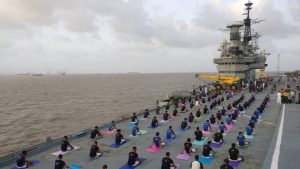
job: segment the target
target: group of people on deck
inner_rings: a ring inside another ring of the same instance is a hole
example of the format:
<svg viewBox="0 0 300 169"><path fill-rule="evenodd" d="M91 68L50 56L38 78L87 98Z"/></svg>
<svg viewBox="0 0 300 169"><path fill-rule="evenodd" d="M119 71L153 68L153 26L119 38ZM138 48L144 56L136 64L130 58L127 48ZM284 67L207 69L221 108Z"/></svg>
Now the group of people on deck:
<svg viewBox="0 0 300 169"><path fill-rule="evenodd" d="M209 158L213 157L216 152L212 149L211 144L214 143L222 143L224 140L224 136L229 130L227 126L231 126L236 122L243 111L251 105L256 98L253 94L250 99L241 104L245 97L242 93L242 96L226 107L224 107L215 114L211 114L208 121L207 119L203 124L202 130L197 126L194 132L196 142L197 141L203 141L204 137L203 131L212 132L212 140L207 141L203 148L201 156ZM233 96L233 92L229 91L223 92L219 92L202 87L202 89L195 99L196 105L207 102L205 98L212 101L212 103L209 108L205 105L202 111L198 108L194 115L191 111L187 117L182 120L180 124L180 129L185 130L190 129L193 124L198 122L203 116L209 114L215 107ZM232 169L228 162L231 160L236 161L240 161L244 160L236 147L248 146L249 144L244 135L244 132L240 131L237 137L237 142L231 144L231 147L228 151L228 158L226 158L220 168L221 169ZM246 131L246 135L253 135L257 124L269 100L269 96L267 95L261 104L252 115L248 125L245 129ZM91 131L90 138L94 141L91 146L89 155L91 159L99 157L104 153L99 148L97 140L103 137L102 133L99 130L98 126L95 126ZM158 127L159 123L157 116L162 114L162 119L166 122L171 119L171 115L169 114L170 106L168 103L164 113L160 113L161 109L159 106L155 109L156 115L151 120L151 127L154 128ZM124 144L126 140L122 133L121 129L116 127L114 120L108 126L108 130L115 132L115 144ZM133 146L131 151L129 152L127 164L134 167L140 165L141 161L137 152L137 147ZM165 156L162 159L161 169L176 169L177 167L173 160L170 157L170 152L166 152ZM136 136L141 134L138 117L136 113L133 113L130 119L134 124L131 129L131 135ZM183 152L190 156L198 150L192 146L192 138L187 138L183 146ZM194 101L188 98L181 102L181 110L176 103L172 115L173 116L179 116L178 108L183 114L188 110L183 104L190 103ZM160 132L156 132L152 140L153 145L159 148L163 148L166 144L160 136ZM63 155L60 153L55 161L55 169L70 168L63 160ZM61 151L66 152L75 148L71 145L68 140L68 136L64 136L61 146ZM31 165L30 161L26 161L25 158L27 152L23 151L17 161L17 166L29 166ZM203 169L203 164L198 160L200 159L199 155L195 155L194 160L191 164L191 169ZM176 134L173 129L173 126L170 125L166 131L166 139L176 139ZM146 109L143 114L143 119L151 119L149 109ZM193 102L188 108L192 109L196 106ZM101 169L107 169L108 165L103 165ZM223 95L227 95L224 99Z"/></svg>

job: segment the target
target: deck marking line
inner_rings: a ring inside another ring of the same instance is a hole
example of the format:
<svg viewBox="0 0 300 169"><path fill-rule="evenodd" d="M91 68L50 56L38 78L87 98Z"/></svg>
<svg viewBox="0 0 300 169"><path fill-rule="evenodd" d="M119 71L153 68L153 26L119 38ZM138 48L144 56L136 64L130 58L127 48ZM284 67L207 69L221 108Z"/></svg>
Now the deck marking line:
<svg viewBox="0 0 300 169"><path fill-rule="evenodd" d="M279 160L280 150L281 143L282 139L283 126L284 122L285 108L285 104L283 104L282 114L279 128L276 144L272 159L271 168L272 169L278 169Z"/></svg>

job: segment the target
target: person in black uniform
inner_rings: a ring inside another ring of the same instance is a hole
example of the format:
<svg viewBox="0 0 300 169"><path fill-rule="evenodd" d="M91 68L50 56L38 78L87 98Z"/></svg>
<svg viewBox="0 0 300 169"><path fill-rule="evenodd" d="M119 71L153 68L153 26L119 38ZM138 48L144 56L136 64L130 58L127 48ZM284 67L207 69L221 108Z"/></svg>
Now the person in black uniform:
<svg viewBox="0 0 300 169"><path fill-rule="evenodd" d="M208 110L207 106L205 105L204 109L203 107L203 112L204 114L208 114L209 113Z"/></svg>
<svg viewBox="0 0 300 169"><path fill-rule="evenodd" d="M205 157L213 157L213 153L217 153L214 151L213 150L211 147L211 141L208 141L206 145L204 145L202 155Z"/></svg>
<svg viewBox="0 0 300 169"><path fill-rule="evenodd" d="M216 143L222 143L223 141L223 137L222 133L218 132L216 132L213 136L213 142Z"/></svg>
<svg viewBox="0 0 300 169"><path fill-rule="evenodd" d="M239 155L239 151L236 147L236 144L234 143L232 143L232 147L228 150L229 154L229 157L227 157L231 160L237 161L235 160L239 161L243 161L243 157Z"/></svg>
<svg viewBox="0 0 300 169"><path fill-rule="evenodd" d="M220 169L235 169L233 167L229 165L229 160L228 159L224 159L224 165L223 163L220 167Z"/></svg>
<svg viewBox="0 0 300 169"><path fill-rule="evenodd" d="M173 111L173 116L178 116L178 110L175 108Z"/></svg>
<svg viewBox="0 0 300 169"><path fill-rule="evenodd" d="M102 168L103 169L108 169L108 166L107 165L103 165Z"/></svg>
<svg viewBox="0 0 300 169"><path fill-rule="evenodd" d="M166 152L166 156L164 158L163 156L161 169L176 169L177 168L173 161L170 157L170 152Z"/></svg>
<svg viewBox="0 0 300 169"><path fill-rule="evenodd" d="M189 156L191 156L192 150L192 145L191 140L189 137L185 143L184 142L184 152L182 152L182 153L186 152L184 153L189 154Z"/></svg>
<svg viewBox="0 0 300 169"><path fill-rule="evenodd" d="M154 128L158 126L158 121L156 116L154 116L151 123L151 127Z"/></svg>
<svg viewBox="0 0 300 169"><path fill-rule="evenodd" d="M187 123L187 118L183 118L185 119L183 120L180 127L182 130L189 129L188 122Z"/></svg>
<svg viewBox="0 0 300 169"><path fill-rule="evenodd" d="M135 146L133 147L131 152L129 152L129 156L127 164L130 166L134 166L134 167L139 165L140 163L138 156L137 152L136 154L137 148Z"/></svg>
<svg viewBox="0 0 300 169"><path fill-rule="evenodd" d="M198 141L201 141L203 138L203 134L199 127L197 127L195 132L194 133L196 138L194 138Z"/></svg>
<svg viewBox="0 0 300 169"><path fill-rule="evenodd" d="M90 138L93 139L97 139L102 137L102 135L98 129L98 126L95 126L95 127L91 132Z"/></svg>
<svg viewBox="0 0 300 169"><path fill-rule="evenodd" d="M70 144L68 140L68 136L64 136L64 138L61 145L61 151L66 152L64 151L69 151L75 148Z"/></svg>
<svg viewBox="0 0 300 169"><path fill-rule="evenodd" d="M23 150L20 155L17 159L16 161L16 165L17 169L19 166L19 168L24 167L28 168L28 167L32 166L32 161L30 161L26 160L27 151L25 150Z"/></svg>
<svg viewBox="0 0 300 169"><path fill-rule="evenodd" d="M126 142L125 138L124 137L121 133L121 129L117 129L117 132L115 138L115 143L118 144L122 144Z"/></svg>
<svg viewBox="0 0 300 169"><path fill-rule="evenodd" d="M164 121L168 121L170 118L170 116L168 112L166 110L165 113L163 115L163 119Z"/></svg>
<svg viewBox="0 0 300 169"><path fill-rule="evenodd" d="M70 167L61 159L63 159L63 155L61 153L60 155L59 153L58 158L59 159L55 160L55 164L54 169L65 169L65 168L69 169Z"/></svg>
<svg viewBox="0 0 300 169"><path fill-rule="evenodd" d="M100 149L97 144L97 141L95 141L93 145L91 147L90 152L90 156L91 158L100 157L102 154L102 152L100 152Z"/></svg>

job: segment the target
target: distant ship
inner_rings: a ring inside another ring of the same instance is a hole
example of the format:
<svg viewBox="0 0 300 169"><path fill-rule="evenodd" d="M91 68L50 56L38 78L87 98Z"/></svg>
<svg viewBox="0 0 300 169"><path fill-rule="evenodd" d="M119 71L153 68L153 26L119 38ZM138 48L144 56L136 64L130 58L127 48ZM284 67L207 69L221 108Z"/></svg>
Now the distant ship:
<svg viewBox="0 0 300 169"><path fill-rule="evenodd" d="M44 76L44 74L32 74L32 76Z"/></svg>

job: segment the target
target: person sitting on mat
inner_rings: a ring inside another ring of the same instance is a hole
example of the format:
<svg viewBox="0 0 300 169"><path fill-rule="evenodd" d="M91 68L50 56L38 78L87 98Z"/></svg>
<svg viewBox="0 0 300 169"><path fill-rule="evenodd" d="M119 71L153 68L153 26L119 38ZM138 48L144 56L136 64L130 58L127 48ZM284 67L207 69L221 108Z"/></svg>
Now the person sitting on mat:
<svg viewBox="0 0 300 169"><path fill-rule="evenodd" d="M108 169L108 166L107 165L103 165L102 168L103 169Z"/></svg>
<svg viewBox="0 0 300 169"><path fill-rule="evenodd" d="M112 121L108 126L108 130L111 131L117 130L116 126L114 121Z"/></svg>
<svg viewBox="0 0 300 169"><path fill-rule="evenodd" d="M154 116L151 123L151 127L154 128L158 126L158 121L156 116Z"/></svg>
<svg viewBox="0 0 300 169"><path fill-rule="evenodd" d="M178 116L178 110L175 108L173 111L173 116L176 117Z"/></svg>
<svg viewBox="0 0 300 169"><path fill-rule="evenodd" d="M199 108L196 112L196 118L200 119L199 118L201 117L201 112Z"/></svg>
<svg viewBox="0 0 300 169"><path fill-rule="evenodd" d="M246 127L246 134L249 136L254 135L254 131L252 127L249 125Z"/></svg>
<svg viewBox="0 0 300 169"><path fill-rule="evenodd" d="M191 164L191 169L203 169L203 165L199 160L199 155L195 155L195 162L194 160Z"/></svg>
<svg viewBox="0 0 300 169"><path fill-rule="evenodd" d="M219 126L219 132L222 134L226 132L227 130L226 126L223 121L222 121L220 125Z"/></svg>
<svg viewBox="0 0 300 169"><path fill-rule="evenodd" d="M187 118L184 118L184 119L181 124L180 128L183 130L189 129L191 127L189 126L188 125Z"/></svg>
<svg viewBox="0 0 300 169"><path fill-rule="evenodd" d="M226 115L226 110L224 106L221 110L221 115L224 116Z"/></svg>
<svg viewBox="0 0 300 169"><path fill-rule="evenodd" d="M228 160L236 161L240 161L238 162L243 161L243 157L239 155L239 151L236 147L236 144L234 143L232 143L232 145L230 149L228 150L229 154L228 158L230 159Z"/></svg>
<svg viewBox="0 0 300 169"><path fill-rule="evenodd" d="M115 136L115 143L118 144L122 144L126 142L125 138L124 137L121 133L121 129L117 129L117 132Z"/></svg>
<svg viewBox="0 0 300 169"><path fill-rule="evenodd" d="M194 138L198 141L201 141L203 138L203 134L199 127L196 127L196 131L194 133L196 138Z"/></svg>
<svg viewBox="0 0 300 169"><path fill-rule="evenodd" d="M220 167L220 169L235 169L233 167L229 165L229 160L228 159L224 159L224 165L223 163Z"/></svg>
<svg viewBox="0 0 300 169"><path fill-rule="evenodd" d="M172 126L169 126L168 130L166 132L166 138L169 139L174 139L176 137L175 133L172 128Z"/></svg>
<svg viewBox="0 0 300 169"><path fill-rule="evenodd" d="M60 155L59 153L58 158L59 159L55 160L55 164L54 169L70 169L70 167L61 159L63 159L63 155L61 153Z"/></svg>
<svg viewBox="0 0 300 169"><path fill-rule="evenodd" d="M209 141L208 140L207 144L205 144L203 148L202 155L203 156L207 158L209 157L213 157L214 153L216 153L211 147L211 143L213 142Z"/></svg>
<svg viewBox="0 0 300 169"><path fill-rule="evenodd" d="M231 116L233 122L236 123L238 119L238 115L236 113L232 113Z"/></svg>
<svg viewBox="0 0 300 169"><path fill-rule="evenodd" d="M177 167L174 163L172 159L170 157L170 152L166 152L166 156L164 158L163 156L161 169L176 169Z"/></svg>
<svg viewBox="0 0 300 169"><path fill-rule="evenodd" d="M228 104L227 109L229 111L233 110L232 109L232 108L231 104Z"/></svg>
<svg viewBox="0 0 300 169"><path fill-rule="evenodd" d="M144 119L149 118L150 118L150 114L148 110L149 109L145 109L143 116Z"/></svg>
<svg viewBox="0 0 300 169"><path fill-rule="evenodd" d="M27 168L31 166L32 166L32 161L26 160L27 151L25 150L23 150L19 156L16 161L16 167L19 168Z"/></svg>
<svg viewBox="0 0 300 169"><path fill-rule="evenodd" d="M188 121L189 123L193 123L195 118L192 112L191 112L188 117Z"/></svg>
<svg viewBox="0 0 300 169"><path fill-rule="evenodd" d="M102 154L102 152L100 152L100 149L97 144L99 143L96 141L95 141L93 145L91 147L90 152L90 156L91 158L100 157Z"/></svg>
<svg viewBox="0 0 300 169"><path fill-rule="evenodd" d="M216 124L216 119L214 115L212 114L210 118L210 124Z"/></svg>
<svg viewBox="0 0 300 169"><path fill-rule="evenodd" d="M135 112L134 112L132 116L131 117L131 122L138 123L138 118Z"/></svg>
<svg viewBox="0 0 300 169"><path fill-rule="evenodd" d="M209 113L209 108L208 110L207 105L205 105L204 109L203 107L203 112L205 115Z"/></svg>
<svg viewBox="0 0 300 169"><path fill-rule="evenodd" d="M66 152L64 151L69 151L75 148L70 144L68 140L68 136L64 136L61 146L61 151Z"/></svg>
<svg viewBox="0 0 300 169"><path fill-rule="evenodd" d="M254 130L256 127L256 125L254 121L253 120L249 120L248 126L249 126Z"/></svg>
<svg viewBox="0 0 300 169"><path fill-rule="evenodd" d="M129 156L127 164L130 166L131 166L135 167L139 165L140 163L138 156L137 152L136 154L137 148L138 147L133 146L135 147L133 147L131 152L129 152Z"/></svg>
<svg viewBox="0 0 300 169"><path fill-rule="evenodd" d="M102 134L99 132L98 127L99 126L95 126L95 127L91 132L90 138L93 139L97 139L102 137Z"/></svg>
<svg viewBox="0 0 300 169"><path fill-rule="evenodd" d="M168 121L170 118L170 116L168 112L166 110L163 115L163 119L164 121Z"/></svg>
<svg viewBox="0 0 300 169"><path fill-rule="evenodd" d="M197 151L194 149L192 149L192 145L191 140L189 137L186 142L184 144L184 151L182 153L190 154L188 155L191 156L191 153Z"/></svg>
<svg viewBox="0 0 300 169"><path fill-rule="evenodd" d="M219 110L216 114L217 120L218 118L218 122L219 124L222 120L222 116L220 111Z"/></svg>
<svg viewBox="0 0 300 169"><path fill-rule="evenodd" d="M218 144L223 142L223 137L222 133L218 132L216 132L213 136L213 141L211 141Z"/></svg>
<svg viewBox="0 0 300 169"><path fill-rule="evenodd" d="M207 120L203 125L203 130L206 131L211 131L212 129L211 125L209 124L209 120Z"/></svg>
<svg viewBox="0 0 300 169"><path fill-rule="evenodd" d="M237 137L237 141L238 145L242 147L250 145L249 144L249 142L247 141L245 141L245 137L243 132L239 132L239 135Z"/></svg>
<svg viewBox="0 0 300 169"><path fill-rule="evenodd" d="M131 131L132 136L141 135L141 133L137 123L132 127L132 133Z"/></svg>
<svg viewBox="0 0 300 169"><path fill-rule="evenodd" d="M160 114L160 106L157 106L156 109L156 115Z"/></svg>
<svg viewBox="0 0 300 169"><path fill-rule="evenodd" d="M229 116L226 118L226 124L228 125L232 125L232 120L231 115L227 115Z"/></svg>
<svg viewBox="0 0 300 169"><path fill-rule="evenodd" d="M158 132L156 132L156 134L153 138L153 144L158 148L159 148L165 145L165 143L161 141L161 137L159 135L161 134Z"/></svg>

